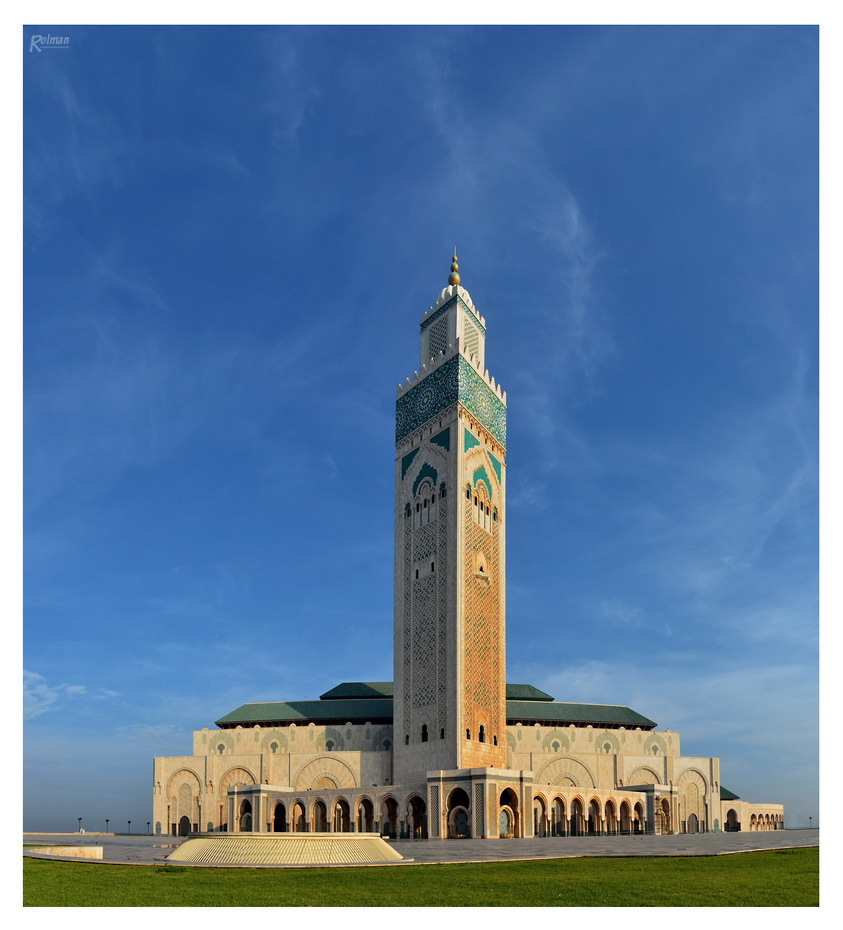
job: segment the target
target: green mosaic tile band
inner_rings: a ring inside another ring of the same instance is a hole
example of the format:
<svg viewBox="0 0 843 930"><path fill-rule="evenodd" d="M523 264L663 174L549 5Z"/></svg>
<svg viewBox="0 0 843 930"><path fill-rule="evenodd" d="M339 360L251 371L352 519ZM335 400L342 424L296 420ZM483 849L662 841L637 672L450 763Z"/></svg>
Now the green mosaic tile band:
<svg viewBox="0 0 843 930"><path fill-rule="evenodd" d="M396 400L396 443L457 401L467 409L502 447L506 449L506 407L472 366L460 355L455 355Z"/></svg>
<svg viewBox="0 0 843 930"><path fill-rule="evenodd" d="M464 429L464 451L467 452L472 448L480 445L480 441L467 429Z"/></svg>

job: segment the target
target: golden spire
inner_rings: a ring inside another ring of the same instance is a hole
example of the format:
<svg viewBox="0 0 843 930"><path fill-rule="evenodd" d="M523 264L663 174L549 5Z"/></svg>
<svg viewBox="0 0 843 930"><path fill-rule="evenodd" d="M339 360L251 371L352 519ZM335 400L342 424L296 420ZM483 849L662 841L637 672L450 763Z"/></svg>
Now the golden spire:
<svg viewBox="0 0 843 930"><path fill-rule="evenodd" d="M451 273L448 279L448 284L452 286L459 285L460 281L460 277L458 273L457 254L457 250L455 246L451 267Z"/></svg>

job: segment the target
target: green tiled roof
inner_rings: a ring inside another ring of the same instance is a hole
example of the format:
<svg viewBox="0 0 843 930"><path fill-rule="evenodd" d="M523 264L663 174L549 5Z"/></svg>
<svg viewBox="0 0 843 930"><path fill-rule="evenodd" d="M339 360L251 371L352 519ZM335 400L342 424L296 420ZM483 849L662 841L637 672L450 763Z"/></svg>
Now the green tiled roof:
<svg viewBox="0 0 843 930"><path fill-rule="evenodd" d="M735 794L721 785L720 790L720 799L728 801L734 800L738 800L739 796Z"/></svg>
<svg viewBox="0 0 843 930"><path fill-rule="evenodd" d="M319 696L321 700L380 698L393 698L393 682L344 682Z"/></svg>
<svg viewBox="0 0 843 930"><path fill-rule="evenodd" d="M553 697L531 685L521 684L508 684L506 686L506 697L507 701L553 701Z"/></svg>
<svg viewBox="0 0 843 930"><path fill-rule="evenodd" d="M216 721L217 725L223 727L275 723L322 722L344 723L348 721L372 722L389 720L391 723L393 712L391 699L369 699L251 703L245 704Z"/></svg>
<svg viewBox="0 0 843 930"><path fill-rule="evenodd" d="M224 728L261 724L322 722L331 723L391 721L393 716L392 682L346 682L325 693L319 701L270 702L245 704L218 720L217 725ZM624 706L564 703L554 702L550 696L530 685L507 685L507 722L537 722L563 726L569 724L601 726L654 728L656 723ZM510 699L511 694L519 695L519 699Z"/></svg>
<svg viewBox="0 0 843 930"><path fill-rule="evenodd" d="M545 722L557 725L579 724L583 725L639 727L650 730L656 726L655 722L624 706L551 702L519 701L507 700L507 721L538 722Z"/></svg>

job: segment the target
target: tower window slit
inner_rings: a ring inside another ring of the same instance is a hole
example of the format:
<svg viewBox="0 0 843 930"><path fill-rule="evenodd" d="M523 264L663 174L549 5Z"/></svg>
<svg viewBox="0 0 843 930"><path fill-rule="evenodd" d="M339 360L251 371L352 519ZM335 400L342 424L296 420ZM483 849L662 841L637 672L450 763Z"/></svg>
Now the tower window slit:
<svg viewBox="0 0 843 930"><path fill-rule="evenodd" d="M435 570L435 564L432 560L431 565L431 572L433 573Z"/></svg>

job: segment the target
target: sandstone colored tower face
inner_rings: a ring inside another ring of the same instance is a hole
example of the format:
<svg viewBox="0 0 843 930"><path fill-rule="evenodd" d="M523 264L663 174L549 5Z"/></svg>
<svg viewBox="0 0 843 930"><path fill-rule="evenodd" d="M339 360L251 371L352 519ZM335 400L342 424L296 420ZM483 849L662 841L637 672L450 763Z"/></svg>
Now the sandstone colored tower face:
<svg viewBox="0 0 843 930"><path fill-rule="evenodd" d="M464 288L451 283L421 319L421 370L399 387L396 408L394 758L396 783L424 780L427 771L506 766L505 641L505 500L506 396L484 368L485 324Z"/></svg>

